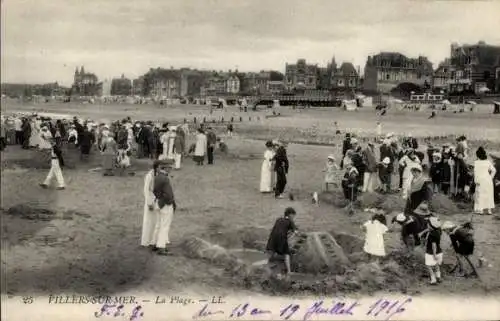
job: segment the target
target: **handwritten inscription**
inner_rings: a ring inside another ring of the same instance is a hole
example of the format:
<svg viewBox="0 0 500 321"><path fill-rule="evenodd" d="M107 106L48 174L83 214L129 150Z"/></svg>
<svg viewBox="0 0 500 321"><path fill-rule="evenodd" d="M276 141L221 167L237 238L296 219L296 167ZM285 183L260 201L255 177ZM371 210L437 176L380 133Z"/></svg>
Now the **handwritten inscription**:
<svg viewBox="0 0 500 321"><path fill-rule="evenodd" d="M94 315L96 318L107 317L112 317L116 318L121 316L122 320L125 316L130 321L140 320L139 319L144 316L143 308L139 305L134 306L131 310L127 308L122 304L118 305L114 304L109 304L105 303L98 312L95 312ZM129 310L129 312L125 311Z"/></svg>
<svg viewBox="0 0 500 321"><path fill-rule="evenodd" d="M362 314L376 318L384 317L387 321L395 315L400 314L406 311L405 306L412 302L412 298L408 298L404 300L397 300L379 299L367 307L363 307L361 303L357 301L348 301L320 300L304 306L297 303L291 303L283 307L277 311L273 311L248 303L238 304L228 309L221 309L220 305L216 305L209 303L204 303L202 307L193 315L193 319L198 319L209 318L212 316L219 316L226 315L228 319L251 319L252 317L267 316L267 318L274 319L278 318L283 320L298 319L306 321L314 319L320 316L340 316L345 319L351 316Z"/></svg>

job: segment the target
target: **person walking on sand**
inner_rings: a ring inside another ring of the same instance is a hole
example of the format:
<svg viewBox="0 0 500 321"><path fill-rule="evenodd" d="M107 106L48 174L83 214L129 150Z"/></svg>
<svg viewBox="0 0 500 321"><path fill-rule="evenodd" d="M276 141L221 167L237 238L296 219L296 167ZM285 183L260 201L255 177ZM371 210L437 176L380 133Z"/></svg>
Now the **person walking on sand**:
<svg viewBox="0 0 500 321"><path fill-rule="evenodd" d="M261 166L260 185L260 193L268 193L272 192L272 182L273 168L274 148L272 141L267 141L265 145L266 146L266 150L264 153L263 161Z"/></svg>
<svg viewBox="0 0 500 321"><path fill-rule="evenodd" d="M51 155L51 167L49 172L44 182L40 184L41 187L47 189L50 185L53 178L55 177L58 185L57 188L59 191L65 189L65 183L61 168L64 166L64 161L62 156L62 152L53 139L51 143L52 144Z"/></svg>
<svg viewBox="0 0 500 321"><path fill-rule="evenodd" d="M492 163L488 159L487 153L483 147L479 147L476 152L477 159L474 163L474 180L476 187L474 195L474 212L480 214L484 214L484 210L486 210L486 214L491 215L492 213L492 209L495 208L494 197L494 187L493 180L496 174L496 170Z"/></svg>
<svg viewBox="0 0 500 321"><path fill-rule="evenodd" d="M157 219L153 238L156 245L155 249L158 255L167 255L168 251L167 246L170 242L169 234L171 225L176 208L176 204L173 189L168 174L169 169L173 166L173 160L163 160L158 162L158 172L154 179L153 193L156 199Z"/></svg>
<svg viewBox="0 0 500 321"><path fill-rule="evenodd" d="M157 174L158 169L159 161L155 160L153 163L152 169L147 173L144 179L144 187L143 192L145 201L144 202L143 218L142 227L141 242L141 246L153 248L155 244L154 241L153 236L155 228L156 219L155 205L154 203L155 197L153 193L154 184L154 180Z"/></svg>

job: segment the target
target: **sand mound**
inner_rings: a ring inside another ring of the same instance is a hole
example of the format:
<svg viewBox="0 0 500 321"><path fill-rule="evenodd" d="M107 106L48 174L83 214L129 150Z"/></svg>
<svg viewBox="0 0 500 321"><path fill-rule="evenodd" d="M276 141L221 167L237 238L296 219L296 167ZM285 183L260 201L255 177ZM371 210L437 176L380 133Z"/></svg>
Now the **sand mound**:
<svg viewBox="0 0 500 321"><path fill-rule="evenodd" d="M331 234L335 239L338 244L342 247L345 252L345 253L349 253L362 252L363 250L364 244L364 240L361 238L357 236L346 233L332 231Z"/></svg>
<svg viewBox="0 0 500 321"><path fill-rule="evenodd" d="M341 246L336 242L335 238L328 233L324 232L312 232L303 234L292 244L292 248L295 253L292 257L292 263L296 271L306 273L320 273L325 272L342 273L350 263Z"/></svg>
<svg viewBox="0 0 500 321"><path fill-rule="evenodd" d="M38 207L26 204L19 204L9 208L6 212L7 215L12 215L23 219L34 220L42 220L49 221L55 218L56 212L52 210L46 208Z"/></svg>
<svg viewBox="0 0 500 321"><path fill-rule="evenodd" d="M409 284L426 275L423 257L423 253L417 252L407 253L403 251L393 252L379 262L373 262L362 250L364 243L362 239L356 236L344 233L309 232L300 234L289 241L293 251L292 260L292 269L296 272L287 279L279 278L279 274L283 272L284 266L282 259L278 257L268 261L264 252L258 250L238 249L228 250L220 245L215 245L202 239L194 237L183 242L181 247L187 256L193 258L204 259L225 268L232 276L237 285L247 288L277 294L285 294L304 293L308 294L343 293L358 291L372 293L379 290L406 292ZM267 240L267 230L249 227L244 229L250 234L243 237L244 233L240 233L240 240L246 239L247 244L254 244L263 238Z"/></svg>
<svg viewBox="0 0 500 321"><path fill-rule="evenodd" d="M401 198L400 194L388 194L368 193L364 193L359 196L356 206L364 209L369 208L375 208L383 210L387 213L399 212L403 211L406 203L406 201ZM430 205L435 213L447 215L463 212L463 209L460 209L456 203L451 200L448 196L441 194L435 194ZM348 202L340 191L332 191L334 192L323 193L319 195L320 201L329 204L342 208L346 206Z"/></svg>

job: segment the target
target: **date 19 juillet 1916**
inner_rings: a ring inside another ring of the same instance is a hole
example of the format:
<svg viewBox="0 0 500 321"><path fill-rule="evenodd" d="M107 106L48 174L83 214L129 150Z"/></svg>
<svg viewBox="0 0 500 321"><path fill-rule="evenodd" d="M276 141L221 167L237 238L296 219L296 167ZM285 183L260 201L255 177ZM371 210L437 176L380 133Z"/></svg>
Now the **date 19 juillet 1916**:
<svg viewBox="0 0 500 321"><path fill-rule="evenodd" d="M197 311L192 319L201 319L210 317L216 315L225 315L229 319L247 318L253 316L258 316L267 315L279 318L283 320L294 319L299 318L303 320L308 320L314 316L318 316L322 315L327 316L340 315L338 316L360 315L364 315L368 317L381 318L388 320L395 315L403 313L406 306L412 302L412 298L408 298L404 300L394 300L380 299L376 300L371 304L363 308L362 304L357 301L340 301L320 300L307 305L292 303L288 304L276 311L272 311L268 309L262 309L257 306L250 303L243 303L236 306L225 311L216 306L208 304L204 304L201 310Z"/></svg>

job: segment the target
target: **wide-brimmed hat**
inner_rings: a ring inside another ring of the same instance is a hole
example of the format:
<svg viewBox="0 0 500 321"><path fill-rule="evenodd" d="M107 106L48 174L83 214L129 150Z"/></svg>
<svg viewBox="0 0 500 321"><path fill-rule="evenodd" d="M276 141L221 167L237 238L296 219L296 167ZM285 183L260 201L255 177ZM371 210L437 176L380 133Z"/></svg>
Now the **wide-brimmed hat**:
<svg viewBox="0 0 500 321"><path fill-rule="evenodd" d="M327 159L331 160L335 160L335 156L331 154L329 155L328 155Z"/></svg>
<svg viewBox="0 0 500 321"><path fill-rule="evenodd" d="M434 228L436 228L436 229L441 227L441 222L439 218L437 217L431 217L429 220L429 225Z"/></svg>
<svg viewBox="0 0 500 321"><path fill-rule="evenodd" d="M413 212L418 215L425 216L430 216L431 214L431 212L427 204L425 203L423 203L419 205Z"/></svg>
<svg viewBox="0 0 500 321"><path fill-rule="evenodd" d="M450 221L446 221L442 224L441 228L444 230L450 230L456 227L457 225L454 223Z"/></svg>
<svg viewBox="0 0 500 321"><path fill-rule="evenodd" d="M403 213L400 213L394 218L394 222L395 221L399 223L403 223L407 220L407 216Z"/></svg>
<svg viewBox="0 0 500 321"><path fill-rule="evenodd" d="M359 141L355 138L351 138L350 141L351 144L357 144L358 142Z"/></svg>

